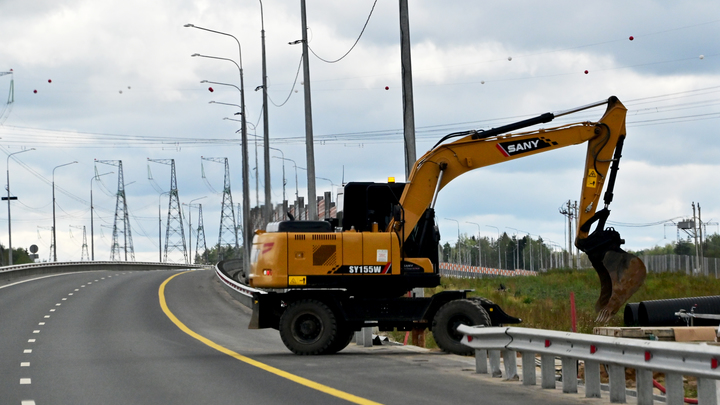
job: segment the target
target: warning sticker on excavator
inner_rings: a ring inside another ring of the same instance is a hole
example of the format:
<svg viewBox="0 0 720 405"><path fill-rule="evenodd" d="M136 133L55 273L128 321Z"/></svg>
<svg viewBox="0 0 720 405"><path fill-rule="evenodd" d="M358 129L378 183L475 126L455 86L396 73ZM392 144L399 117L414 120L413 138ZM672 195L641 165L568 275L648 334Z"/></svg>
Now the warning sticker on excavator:
<svg viewBox="0 0 720 405"><path fill-rule="evenodd" d="M291 276L290 275L288 284L292 286L293 285L305 285L307 284L307 280L306 276Z"/></svg>
<svg viewBox="0 0 720 405"><path fill-rule="evenodd" d="M597 172L593 169L589 169L587 177L586 187L592 188L596 188L597 186Z"/></svg>

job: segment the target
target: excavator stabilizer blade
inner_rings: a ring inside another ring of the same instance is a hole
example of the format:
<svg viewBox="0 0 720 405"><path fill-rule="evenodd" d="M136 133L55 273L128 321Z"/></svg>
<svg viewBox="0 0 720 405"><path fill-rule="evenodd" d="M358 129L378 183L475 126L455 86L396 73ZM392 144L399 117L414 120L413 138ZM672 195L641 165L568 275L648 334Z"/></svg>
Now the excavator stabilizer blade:
<svg viewBox="0 0 720 405"><path fill-rule="evenodd" d="M600 279L601 287L600 296L595 305L595 310L599 313L595 322L606 323L642 285L646 277L646 268L643 262L636 256L627 252L619 247L625 242L613 228L598 229L587 237L576 241L577 247L587 254Z"/></svg>
<svg viewBox="0 0 720 405"><path fill-rule="evenodd" d="M646 268L643 262L636 256L626 252L619 248L605 252L602 262L602 269L594 268L600 276L601 284L601 294L596 304L596 310L599 314L595 322L605 323L617 312L642 285L646 277ZM604 272L604 276L600 274Z"/></svg>

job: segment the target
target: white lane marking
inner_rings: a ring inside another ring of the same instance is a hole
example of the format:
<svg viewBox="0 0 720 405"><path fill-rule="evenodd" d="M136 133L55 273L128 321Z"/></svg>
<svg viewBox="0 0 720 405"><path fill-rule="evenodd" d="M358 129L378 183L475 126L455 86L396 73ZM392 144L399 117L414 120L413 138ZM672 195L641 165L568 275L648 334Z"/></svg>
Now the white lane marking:
<svg viewBox="0 0 720 405"><path fill-rule="evenodd" d="M30 362L21 362L20 366L23 367L28 367L30 366Z"/></svg>
<svg viewBox="0 0 720 405"><path fill-rule="evenodd" d="M62 298L62 301L66 301L68 299L66 298Z"/></svg>
<svg viewBox="0 0 720 405"><path fill-rule="evenodd" d="M45 315L44 318L50 318L50 315Z"/></svg>
<svg viewBox="0 0 720 405"><path fill-rule="evenodd" d="M100 280L97 279L93 281L97 282Z"/></svg>
<svg viewBox="0 0 720 405"><path fill-rule="evenodd" d="M81 285L81 288L84 288L85 286L86 285Z"/></svg>
<svg viewBox="0 0 720 405"><path fill-rule="evenodd" d="M40 330L33 330L33 334L37 334L40 333Z"/></svg>
<svg viewBox="0 0 720 405"><path fill-rule="evenodd" d="M29 378L21 378L20 380L20 384L25 385L31 384L31 379Z"/></svg>
<svg viewBox="0 0 720 405"><path fill-rule="evenodd" d="M67 295L71 296L75 294L74 293L70 293ZM77 291L77 290L76 289L76 291Z"/></svg>
<svg viewBox="0 0 720 405"><path fill-rule="evenodd" d="M53 312L57 311L55 310L57 309L51 309L48 311Z"/></svg>
<svg viewBox="0 0 720 405"><path fill-rule="evenodd" d="M45 325L45 322L40 322L39 324L40 326Z"/></svg>
<svg viewBox="0 0 720 405"><path fill-rule="evenodd" d="M61 306L63 304L59 303L54 304L57 306Z"/></svg>
<svg viewBox="0 0 720 405"><path fill-rule="evenodd" d="M32 349L26 349L22 352L25 354L27 354L32 353Z"/></svg>
<svg viewBox="0 0 720 405"><path fill-rule="evenodd" d="M80 290L76 288L75 290L74 288L74 291L78 291Z"/></svg>
<svg viewBox="0 0 720 405"><path fill-rule="evenodd" d="M36 341L36 339L30 339L29 338L28 343L35 343Z"/></svg>
<svg viewBox="0 0 720 405"><path fill-rule="evenodd" d="M22 400L21 403L21 405L36 405L35 401L33 400Z"/></svg>
<svg viewBox="0 0 720 405"><path fill-rule="evenodd" d="M0 290L1 289L28 282L33 281L34 281L46 278L55 277L65 275L73 274L86 273L84 272L73 272L69 273L64 273L49 275L44 276L26 280L21 281L9 284L2 286L0 286Z"/></svg>

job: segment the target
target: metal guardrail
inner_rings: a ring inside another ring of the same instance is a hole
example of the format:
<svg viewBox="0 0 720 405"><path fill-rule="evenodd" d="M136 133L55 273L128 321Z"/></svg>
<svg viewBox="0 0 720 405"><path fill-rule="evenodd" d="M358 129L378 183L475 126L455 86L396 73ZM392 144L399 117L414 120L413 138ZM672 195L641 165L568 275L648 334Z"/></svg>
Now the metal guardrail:
<svg viewBox="0 0 720 405"><path fill-rule="evenodd" d="M181 269L204 268L204 265L195 265L172 263L144 262L91 261L84 262L55 262L37 263L8 266L0 268L0 282L12 281L24 277L51 274L81 271L104 270L131 271L145 271L163 269Z"/></svg>
<svg viewBox="0 0 720 405"><path fill-rule="evenodd" d="M599 398L601 393L600 364L606 365L609 376L610 403L626 403L625 367L636 369L637 393L637 404L642 405L652 405L654 400L653 389L653 371L665 373L666 389L665 401L669 404L683 404L684 399L683 376L693 376L698 378L698 404L718 405L717 380L720 379L720 347L703 344L652 341L515 327L470 327L462 324L457 330L465 335L462 342L476 350L476 373L488 373L488 357L493 376L502 376L499 357L503 356L505 378L510 380L517 379L517 352L521 352L523 385L536 385L536 355L540 354L541 388L556 389L555 358L560 357L562 366L562 387L564 393L577 393L578 383L577 377L578 361L584 362L585 384L585 396L589 398Z"/></svg>
<svg viewBox="0 0 720 405"><path fill-rule="evenodd" d="M217 277L228 292L239 302L247 307L252 308L252 293L258 293L264 294L267 292L247 286L233 279L229 273L230 272L225 271L223 264L226 262L220 262L215 267L215 272Z"/></svg>

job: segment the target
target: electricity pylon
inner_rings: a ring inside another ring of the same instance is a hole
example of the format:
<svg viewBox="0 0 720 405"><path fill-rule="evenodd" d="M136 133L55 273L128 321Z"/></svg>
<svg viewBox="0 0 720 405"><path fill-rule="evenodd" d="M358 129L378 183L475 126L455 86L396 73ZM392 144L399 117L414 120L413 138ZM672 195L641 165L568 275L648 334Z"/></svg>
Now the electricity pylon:
<svg viewBox="0 0 720 405"><path fill-rule="evenodd" d="M88 249L86 233L86 228L87 227L83 226L70 225L71 228L82 229L83 233L82 239L81 256L81 261L89 261L90 257Z"/></svg>
<svg viewBox="0 0 720 405"><path fill-rule="evenodd" d="M203 264L207 264L208 260L207 253L207 246L205 236L203 220L202 209L202 204L198 204L199 208L199 216L197 232L196 255L203 258ZM203 254L199 255L197 253L202 246L203 250Z"/></svg>
<svg viewBox="0 0 720 405"><path fill-rule="evenodd" d="M218 238L218 249L225 245L234 247L235 249L239 249L239 245L237 229L231 191L230 178L230 172L228 158L223 158L201 157L202 160L210 161L223 164L225 169L224 178L223 194L221 210L220 228Z"/></svg>
<svg viewBox="0 0 720 405"><path fill-rule="evenodd" d="M49 257L48 262L52 262L53 258L53 247L54 247L52 235L53 233L53 228L52 226L48 227L44 226L37 226L38 230L37 229L38 239L42 239L40 232L40 229L46 230L50 230L50 240Z"/></svg>
<svg viewBox="0 0 720 405"><path fill-rule="evenodd" d="M174 251L182 252L184 263L189 263L181 210L177 186L175 163L174 159L153 159L147 158L148 161L172 166L171 167L171 182L169 194L168 217L166 228L165 248L164 255L164 261L168 263L168 254Z"/></svg>
<svg viewBox="0 0 720 405"><path fill-rule="evenodd" d="M122 160L99 160L95 159L95 162L114 166L118 167L118 184L116 196L116 206L113 229L113 237L111 251L111 261L119 261L121 257L121 251L124 251L124 261L128 261L128 251L129 249L131 261L135 261L134 251L130 224L125 191L125 187L122 163ZM121 231L123 235L123 246L121 247L119 241L119 234ZM122 226L122 230L117 226L120 219ZM97 177L97 170L95 168Z"/></svg>

